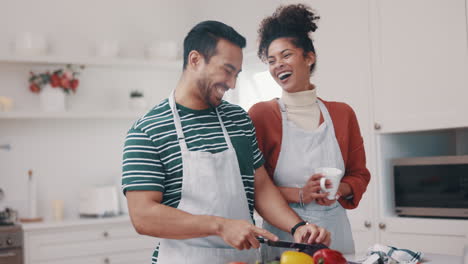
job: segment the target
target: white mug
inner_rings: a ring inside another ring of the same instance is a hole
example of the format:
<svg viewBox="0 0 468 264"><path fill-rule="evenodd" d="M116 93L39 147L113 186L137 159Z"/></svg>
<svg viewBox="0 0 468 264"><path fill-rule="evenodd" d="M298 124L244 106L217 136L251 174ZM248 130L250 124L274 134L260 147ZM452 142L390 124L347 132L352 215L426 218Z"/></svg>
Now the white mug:
<svg viewBox="0 0 468 264"><path fill-rule="evenodd" d="M334 200L336 199L336 195L340 182L341 179L343 175L343 171L339 169L335 168L327 167L323 167L321 168L317 168L314 173L319 173L325 176L320 179L320 186L322 191L324 192L328 192L330 194L326 197L330 200ZM332 185L332 187L330 188L326 188L326 181L327 179L331 181Z"/></svg>

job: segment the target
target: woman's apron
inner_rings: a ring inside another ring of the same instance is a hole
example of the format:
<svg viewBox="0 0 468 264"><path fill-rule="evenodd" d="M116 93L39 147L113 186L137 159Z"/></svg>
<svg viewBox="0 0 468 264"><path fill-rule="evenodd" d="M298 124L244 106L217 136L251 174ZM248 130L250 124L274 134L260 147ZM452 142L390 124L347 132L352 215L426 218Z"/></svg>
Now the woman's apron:
<svg viewBox="0 0 468 264"><path fill-rule="evenodd" d="M282 140L281 149L274 175L274 181L277 186L284 187L293 187L298 188L303 187L309 178L314 174L316 169L322 167L334 167L339 169L345 171L343 158L335 135L333 123L326 107L320 100L318 102L324 121L315 131L306 131L297 127L295 124L288 120L285 106L280 98L278 101L281 111L282 119ZM291 203L290 206L301 218L308 222L313 223L330 231L332 240L330 247L339 251L345 254L350 253L354 253L354 244L350 224L345 209L337 202L329 206L321 206L314 201L301 207L299 203ZM271 260L281 255L286 249L282 249L265 246L262 246L262 254L263 260ZM263 227L276 235L281 239L291 241L293 240L293 236L275 227L264 221Z"/></svg>
<svg viewBox="0 0 468 264"><path fill-rule="evenodd" d="M248 221L252 223L245 191L235 150L217 109L216 111L228 149L222 152L213 153L198 151L189 151L184 137L180 119L174 100L174 91L169 98L169 103L174 117L174 121L181 150L183 169L183 178L181 198L178 209L182 210L195 215L212 215L232 219L239 219ZM257 251L253 249L249 250L237 250L227 244L218 236L205 237L182 240L162 239L159 247L158 264L211 263L227 263L231 261L244 261L252 264L257 258Z"/></svg>

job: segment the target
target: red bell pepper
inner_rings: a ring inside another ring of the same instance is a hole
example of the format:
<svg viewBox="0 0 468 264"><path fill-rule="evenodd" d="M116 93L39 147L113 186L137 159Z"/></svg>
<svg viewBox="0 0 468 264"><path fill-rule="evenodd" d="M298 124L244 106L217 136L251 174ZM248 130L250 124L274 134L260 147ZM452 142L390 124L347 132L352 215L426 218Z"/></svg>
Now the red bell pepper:
<svg viewBox="0 0 468 264"><path fill-rule="evenodd" d="M341 252L326 248L328 249L323 249L319 250L313 254L313 258L314 258L316 264L345 264L349 263L347 261L341 253Z"/></svg>

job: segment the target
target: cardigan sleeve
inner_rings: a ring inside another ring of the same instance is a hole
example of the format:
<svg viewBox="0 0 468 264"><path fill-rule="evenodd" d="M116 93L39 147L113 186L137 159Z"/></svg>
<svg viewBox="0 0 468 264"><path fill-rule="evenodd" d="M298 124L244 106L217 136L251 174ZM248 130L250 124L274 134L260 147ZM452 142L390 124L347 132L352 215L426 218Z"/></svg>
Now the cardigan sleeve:
<svg viewBox="0 0 468 264"><path fill-rule="evenodd" d="M347 159L345 165L345 174L341 181L349 184L352 190L353 196L349 199L340 198L339 201L342 206L347 209L353 209L357 207L367 187L370 180L370 173L366 166L366 159L363 139L361 135L359 125L354 111L350 106L346 105L348 109L348 126L347 130L348 136Z"/></svg>
<svg viewBox="0 0 468 264"><path fill-rule="evenodd" d="M250 108L248 112L255 127L258 145L265 158L264 166L269 176L273 179L273 177L281 146L282 131L280 113L278 109L276 101L271 101L261 102L254 105Z"/></svg>

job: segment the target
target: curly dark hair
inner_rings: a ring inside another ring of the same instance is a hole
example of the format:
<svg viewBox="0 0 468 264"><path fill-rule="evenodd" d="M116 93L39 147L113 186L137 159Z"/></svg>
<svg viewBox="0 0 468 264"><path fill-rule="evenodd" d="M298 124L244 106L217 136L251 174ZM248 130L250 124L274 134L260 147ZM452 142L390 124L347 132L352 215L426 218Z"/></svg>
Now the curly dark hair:
<svg viewBox="0 0 468 264"><path fill-rule="evenodd" d="M268 48L273 41L279 38L291 38L292 43L297 47L304 49L304 55L310 52L316 53L312 41L309 37L309 32L315 32L317 26L314 21L320 18L314 14L314 11L308 6L301 4L295 4L293 5L281 6L277 8L273 15L263 19L258 30L259 46L257 54L260 59L265 62L268 56ZM315 69L315 63L310 66L310 73Z"/></svg>

